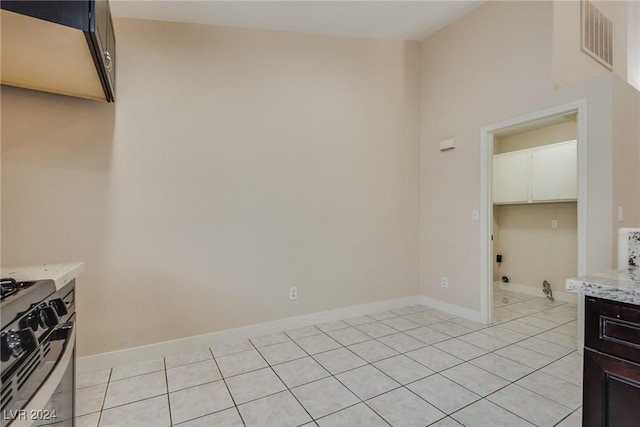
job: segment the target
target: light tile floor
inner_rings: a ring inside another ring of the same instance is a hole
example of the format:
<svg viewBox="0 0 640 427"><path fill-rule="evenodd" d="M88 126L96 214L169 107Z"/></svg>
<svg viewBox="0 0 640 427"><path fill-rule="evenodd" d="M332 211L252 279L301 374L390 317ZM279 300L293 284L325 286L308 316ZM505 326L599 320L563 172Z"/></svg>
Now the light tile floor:
<svg viewBox="0 0 640 427"><path fill-rule="evenodd" d="M292 330L235 344L215 346L190 353L82 375L77 378L77 427L136 426L261 426L268 427L301 426L505 426L581 426L582 359L576 352L576 306L507 291L494 292L494 321L492 325L482 325L423 306L414 306Z"/></svg>

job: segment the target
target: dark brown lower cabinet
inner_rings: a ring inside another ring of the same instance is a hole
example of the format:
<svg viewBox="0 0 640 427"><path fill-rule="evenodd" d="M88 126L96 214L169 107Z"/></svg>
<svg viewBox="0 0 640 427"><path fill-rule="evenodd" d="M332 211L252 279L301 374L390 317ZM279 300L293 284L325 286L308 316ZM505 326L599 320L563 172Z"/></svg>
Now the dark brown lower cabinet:
<svg viewBox="0 0 640 427"><path fill-rule="evenodd" d="M600 299L587 296L585 308L585 334L583 392L583 427L640 427L640 358L640 306Z"/></svg>
<svg viewBox="0 0 640 427"><path fill-rule="evenodd" d="M640 365L585 348L584 357L583 400L583 427L638 427L640 423Z"/></svg>

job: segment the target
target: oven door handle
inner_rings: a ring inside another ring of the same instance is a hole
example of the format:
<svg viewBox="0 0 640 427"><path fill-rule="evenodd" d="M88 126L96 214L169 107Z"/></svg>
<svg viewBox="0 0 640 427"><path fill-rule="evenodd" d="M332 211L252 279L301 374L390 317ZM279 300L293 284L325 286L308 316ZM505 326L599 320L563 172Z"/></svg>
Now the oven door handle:
<svg viewBox="0 0 640 427"><path fill-rule="evenodd" d="M42 410L49 401L60 383L67 368L69 363L73 363L73 358L76 336L76 332L75 321L58 325L52 334L56 334L54 339L65 339L64 349L56 361L53 369L39 388L23 409L27 419L23 419L19 418L14 420L10 427L31 427L34 420L28 419L32 411L37 411Z"/></svg>

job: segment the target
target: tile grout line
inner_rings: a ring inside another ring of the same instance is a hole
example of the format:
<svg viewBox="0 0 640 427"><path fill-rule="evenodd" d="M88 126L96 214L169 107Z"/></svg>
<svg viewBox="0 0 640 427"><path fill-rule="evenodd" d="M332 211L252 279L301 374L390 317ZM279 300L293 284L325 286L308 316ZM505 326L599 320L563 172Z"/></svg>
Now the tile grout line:
<svg viewBox="0 0 640 427"><path fill-rule="evenodd" d="M254 348L260 355L271 370L276 376L281 383L285 386L285 390L289 392L300 406L307 414L313 423L315 421L314 417L310 414L308 410L299 400L297 396L292 392L290 387L285 383L277 372L273 367L266 359L255 344L250 340L249 341ZM252 400L252 401L280 393L283 391L275 393ZM290 340L303 351L304 351L294 340ZM286 332L281 332L286 336L290 339ZM292 360L298 360L297 358ZM287 363L286 361L282 363Z"/></svg>
<svg viewBox="0 0 640 427"><path fill-rule="evenodd" d="M404 384L400 383L385 372L373 365L374 363L404 354L398 351L399 354L395 355L372 362L368 361L356 353L347 346L339 342L337 343L341 345L341 347L314 354L314 355L308 353L304 348L300 348L307 353L309 357L321 366L337 381L357 398L359 402L340 409L315 419L311 418L316 421L362 403L380 417L385 422L391 426L392 424L385 418L367 403L367 401L377 398L383 395L400 389L405 388L411 393L416 394ZM398 386L365 400L360 397L336 376L348 372L350 372L368 365L372 367L398 384ZM341 349L343 348L349 351L357 357L361 359L365 364L360 366L348 369L335 374L330 371L321 364L314 356L315 355L326 353L330 351ZM435 406L421 397L416 396L446 416L443 417L433 422L437 422L447 417L446 413L445 413ZM355 345L363 342L374 341L378 342L383 345L387 346L386 344L379 341L375 338L368 336L372 339L350 344L351 345ZM333 331L321 331L328 337L335 340L336 339L327 333ZM351 327L361 332L356 325L351 325ZM374 319L374 322L368 322L371 323L377 322L379 323L383 323ZM305 384L310 384L319 380L315 380ZM396 333L404 333L403 331L399 331ZM429 345L427 345L418 348L423 348ZM385 324L385 325L395 329L395 328ZM404 316L396 316L400 318ZM416 312L411 314L417 314ZM341 329L347 329L346 327ZM420 379L427 378L424 377ZM300 385L296 387L303 386Z"/></svg>
<svg viewBox="0 0 640 427"><path fill-rule="evenodd" d="M467 405L448 415L449 416L453 415L453 414L478 401L486 398L509 386L509 385L514 384L518 381L519 381L523 378L543 369L543 368L564 358L576 350L573 350L572 352L566 355L562 356L559 357L545 365L518 379L516 381L512 381L508 379L499 376L480 367L476 366L477 368L503 379L508 382L508 384L504 386L485 396L480 396L480 399L476 400L468 405ZM442 375L441 372L451 369L455 367L479 358L494 353L500 349L513 345L526 339L530 338L532 337L528 337L510 344L509 345L498 348L492 351L488 351L488 352L484 354L468 360L463 362L459 364L454 365L448 368L444 369L440 371L434 371L435 374L439 374ZM479 395L463 385L457 383L451 379L445 376L445 378L446 378L451 381L469 391L477 395ZM515 384L533 393L543 397L544 398L550 400L545 396L540 395L540 394L519 385L520 384ZM488 401L501 408L506 410L511 413L513 413L509 410L487 399ZM421 378L405 385L405 387L410 384L420 381L425 378ZM572 410L572 409L558 402L552 401L570 410ZM565 325L567 323L569 323L574 320L566 322L554 327L553 329L557 327ZM455 357L458 357L454 355L443 350L438 348L438 349L447 353ZM527 317L533 315L533 313L531 314L522 316L521 318ZM458 337L453 337L449 339L440 342L450 341L448 340L452 339ZM537 313L544 311L549 309L544 309L536 312ZM514 416L515 415L522 419L525 419L518 415L514 413ZM546 330L536 335L549 331L547 330ZM492 338L496 338L498 337L493 337L489 335L486 335ZM519 363L521 362L514 361L512 362ZM414 390L412 390L407 387L408 390L412 391ZM491 325L487 328L492 327ZM472 346L473 344L468 343ZM486 328L481 328L484 329L488 329ZM478 331L473 331L476 332L480 332ZM467 334L463 334L463 335L467 335ZM512 359L506 358L510 360ZM415 361L419 363L421 362ZM563 305L565 304L560 304ZM551 307L554 308L556 307ZM507 322L502 322L505 323ZM522 334L525 335L527 334ZM438 343L433 343L436 344ZM554 344L556 343L551 343ZM533 351L535 350L530 350ZM500 356L502 355L497 355ZM406 356L409 357L411 356ZM506 356L501 356L504 357ZM527 365L522 365L525 366Z"/></svg>
<svg viewBox="0 0 640 427"><path fill-rule="evenodd" d="M440 371L433 371L433 374L428 375L426 376L410 382L406 384L400 384L400 386L380 394L372 397L371 399L382 395L387 393L398 389L403 387L408 388L407 385L412 384L423 379L433 375L436 374L440 374L440 376L443 371L462 365L464 363L468 362L495 352L496 351L492 352L489 352L472 359L465 361L464 360L460 363L455 365L453 365ZM363 365L343 371L342 371L337 374L333 374L329 372L330 376L331 376L335 377L335 376L343 373L352 371L359 368L367 365L371 365L376 369L382 372L384 375L389 376L386 372L382 371L378 368L373 365L373 363L376 363L390 358L395 357L402 355L406 355L406 353L417 350L415 348L414 350L410 350L404 353L400 353L397 355L391 356L387 358L384 358L374 362L368 362L363 359L363 361L365 361L365 365ZM560 357L552 362L540 368L536 369L530 373L518 379L517 381L538 371L542 369L550 364L554 363L565 357L566 357L566 355ZM160 395L156 396L152 396L147 398L141 399L135 401L129 402L119 405L112 407L114 408L124 406L132 403L136 403L141 401L146 400L160 396ZM175 391L180 391L200 386L206 384L214 382L220 380L215 380L203 384L199 384L181 389ZM238 374L227 377L226 378L234 377L248 373L257 371L258 370L266 368L264 366L263 368L259 368L254 370L252 370ZM266 364L267 362L268 367L276 366L280 364L282 364L301 359L301 358L297 358L295 359L290 359L292 360L282 362L274 365L270 365L265 359ZM266 397L279 393L278 391L277 393L267 394L269 395L262 396L259 398L253 399L242 404L247 403ZM204 417L224 410L229 409L230 408L226 408L218 411L215 411L211 413L203 415L202 417L197 417L193 419L195 419ZM303 384L298 385L297 387L311 383L320 380L314 380ZM456 383L460 386L473 393L477 394L471 390L460 384ZM511 381L498 375L497 376L511 383L515 383L515 381ZM346 387L349 391L353 393L351 390L338 379L336 378L336 380ZM318 353L316 353L316 355L339 349L340 348L335 348L337 349L328 350L324 352ZM179 365L181 366L185 366L191 364L203 362L205 361L200 361L198 362L194 362L183 365ZM348 350L353 353L353 351L345 346L341 344L342 348L346 348ZM318 363L316 359L312 355L308 354L312 359ZM421 363L413 359L410 360L413 360L424 367ZM486 371L486 370L480 367L476 366L479 369ZM539 394L535 392L535 391L527 389L528 390L536 394ZM235 403L235 399L232 398L234 402L234 406L238 407ZM275 371L274 372L278 378L282 381ZM361 399L360 400L361 402L366 404L366 402ZM426 345L426 346L421 347L418 349L427 347L430 345ZM496 375L491 372L487 371L489 374ZM160 372L158 371L153 371L149 373ZM495 391L498 391L505 387L503 387ZM484 397L481 396L481 399L486 398L486 396ZM122 379L133 378L131 377L126 377L128 378L124 378ZM371 339L373 340L366 340L368 341L372 341L376 339ZM331 414L324 415L327 416L333 414L332 412ZM487 395L488 396L496 392L492 392L491 394ZM395 381L397 381L391 377L390 378ZM255 348L259 352L258 348L253 347ZM354 353L357 357L361 357L359 356ZM287 389L290 390L290 389L287 385ZM355 405L350 405L349 407L354 406ZM344 409L349 408L347 407L346 407L342 409ZM455 383L455 381L451 380L451 381ZM431 403L427 401L427 403L431 404ZM351 344L354 345L359 343L354 343L356 344ZM307 356L302 357L302 358L307 357ZM514 362L519 363L519 362L514 361ZM444 377L448 379L450 378L446 377ZM561 404L561 405L566 407L566 406ZM147 375L145 374L140 374L143 375ZM553 376L556 378L558 377ZM561 380L560 378L557 379ZM522 387L525 388L526 390L526 387ZM408 389L411 391L413 390ZM356 397L358 397L357 394ZM217 366L217 361L216 364ZM220 378L223 379L225 378ZM115 380L118 381L120 380ZM426 399L421 399L424 400ZM507 408L502 408L505 409ZM567 408L570 409L572 408ZM335 411L338 412L340 411Z"/></svg>
<svg viewBox="0 0 640 427"><path fill-rule="evenodd" d="M108 379L104 394L100 408L100 413L98 421L98 425L99 427L102 417L103 413L105 409L104 406L106 402L107 393L108 393L110 381L113 371L113 369L111 369L109 375L109 379Z"/></svg>
<svg viewBox="0 0 640 427"><path fill-rule="evenodd" d="M138 375L133 375L128 377L120 378L119 380L115 380L113 381L118 381L127 379L142 375L145 375L150 373L159 372L159 370L157 371L153 371L146 373ZM125 403L120 405L114 406L115 409L115 407L124 406L128 404L134 403L149 399L157 396L153 396L148 398L147 398ZM163 358L163 363L165 374L165 380L168 384L168 380L166 378L166 363L164 359ZM100 411L101 414L104 409L104 403L106 400L106 395L107 391L105 389L105 396L103 400L103 405L101 410ZM110 368L110 374L109 378L107 382L107 390L111 380L110 381L112 371ZM348 347L338 342L338 344L340 344L342 348L346 348L353 353L353 351L352 350L347 348ZM182 366L183 366L195 363L204 362L202 361L198 361L196 362L191 362L184 365L179 365ZM180 389L182 390L195 387L203 384L197 384L199 385L188 387L183 388L185 389ZM324 331L321 331L321 333L325 333L324 334L329 336L332 340L333 338ZM256 346L254 345L254 347L260 354L263 358L264 360L264 358ZM349 327L355 327L356 326L348 324L351 326L346 326L345 328L341 328L341 329L345 329ZM265 358L265 363L266 361L267 365L271 367L272 365L267 362ZM343 372L345 372L347 372L354 369L358 369L356 368L352 368L352 369ZM376 339L371 337L373 339L369 340L365 340L367 341L371 341ZM313 358L313 356L307 353L307 354L315 360L315 358ZM253 371L248 371L244 373L246 373L255 371L254 369ZM331 376L335 376L334 375L329 372ZM286 361L284 362L281 363L286 363L290 361ZM286 336L290 339L291 339L288 335ZM295 344L299 346L296 341ZM318 354L325 353L323 352L319 353L316 354ZM298 360L296 359L289 360L291 361L294 360ZM167 389L167 394L169 394L168 390ZM380 321L375 321L375 319L373 320L376 322L378 322ZM320 335L320 333L318 334L314 334L316 335ZM295 340L290 340L294 342L295 342ZM279 344L277 343L275 344L271 344L274 345ZM209 349L209 352L211 352L211 349ZM303 349L301 350L305 351L305 353L307 352ZM353 345L358 343L353 343L355 344L350 344ZM235 403L235 399L234 402L234 404L236 407ZM332 350L328 350L326 352L330 351ZM357 354L355 355L358 357L359 357ZM216 367L217 365L217 360L216 362ZM375 322L370 322L370 323L374 323ZM269 346L265 346L263 347L267 347ZM214 360L215 362L215 358L214 356ZM387 374L383 372L385 375ZM384 343L381 344L385 345ZM340 373L344 373L342 372L340 372ZM314 381L309 382L310 383ZM395 316L398 317L400 316ZM335 329L338 330L340 329ZM403 331L398 331L401 332ZM251 343L252 344L253 346L253 343ZM334 350L336 349L331 349ZM233 353L236 354L238 353ZM391 356L394 357L396 356ZM380 359L383 360L385 359ZM372 363L367 363L370 364ZM237 374L240 375L242 374ZM350 388L349 390L351 391ZM312 336L311 334L310 336ZM401 352L400 354L402 354ZM236 374L235 376L237 376ZM308 384L307 382L306 384ZM176 391L178 391L177 389ZM161 395L157 395L159 396ZM110 407L109 409L111 409ZM96 412L98 412L97 410ZM216 412L218 412L217 410ZM375 369L375 366L374 367ZM275 374L275 371L274 372ZM277 373L276 374L277 376ZM279 376L278 377L279 379ZM226 382L225 383L226 385ZM348 390L348 387L347 388Z"/></svg>
<svg viewBox="0 0 640 427"><path fill-rule="evenodd" d="M233 406L238 414L243 425L246 426L246 423L240 412L238 407L225 378L223 375L217 360L210 346L207 350L210 352L215 364L217 368L220 373L221 378L225 386L234 406ZM203 417L216 413L230 408L226 408L221 410L212 412L208 414L203 415Z"/></svg>
<svg viewBox="0 0 640 427"><path fill-rule="evenodd" d="M545 365L537 369L524 376L519 378L515 382L495 374L475 365L477 368L503 379L509 383L504 386L485 396L480 396L480 399L477 400L465 406L465 407L470 405L480 400L485 399L490 396L507 387L512 384L514 384L524 378L536 372L541 371L545 367L558 361L566 357L572 353L577 350L572 350L571 352L565 355L559 357ZM506 346L501 347L491 351L487 351L487 353L465 361L461 363L439 371L435 371L435 374L439 374L442 375L441 372L451 369L455 367L479 358L485 356L489 354L493 354L497 351L503 348L513 345L517 344L517 343L549 331L561 326L576 320L574 319L567 322L565 322L537 334L512 343L510 343ZM469 391L477 395L477 394L463 385L457 383L451 379L445 376L449 380ZM525 387L515 384L531 392L551 401L545 396L543 396L536 392L532 390L530 390ZM549 310L548 307L547 309L543 309L531 314L522 316L518 319L530 316L534 314L539 313L543 311ZM460 335L461 336L470 334L474 332L481 332L482 329L487 329L494 326L489 326L479 330L470 332L466 334ZM514 413L509 410L489 400L490 402L499 407L506 410L511 413ZM552 401L570 410L574 410L559 402ZM410 384L412 384L421 380L425 378L422 378L406 384L405 387ZM446 350L440 349L438 347L434 347L449 354L452 356L458 357L450 353L446 352ZM449 417L460 410L465 409L463 407L458 410L448 415ZM453 337L447 340L443 340L442 342L448 341L454 338L459 338L457 337ZM499 339L490 335L484 334L489 337ZM504 357L510 360L507 356L497 355L503 357ZM511 360L514 362L521 364L520 362ZM516 414L513 414L519 417L519 418L524 419ZM536 350L527 349L534 352ZM556 306L556 307L560 306L565 304L563 304ZM406 387L411 391L413 390ZM523 335L527 335L520 332ZM552 342L552 344L558 344ZM544 340L548 343L549 341ZM506 321L502 323L507 323ZM474 345L469 343L467 344ZM436 344L438 343L434 343L434 345ZM419 363L421 362L415 361ZM545 320L547 319L542 319ZM429 325L424 325L427 326ZM498 325L493 325L496 326ZM481 349L484 350L486 349ZM409 357L411 356L406 356ZM527 365L522 365L525 366Z"/></svg>
<svg viewBox="0 0 640 427"><path fill-rule="evenodd" d="M372 408L346 385L335 376L350 371L351 371L370 364L352 351L329 335L328 332L334 331L324 331L317 328L321 331L320 333L308 336L324 335L337 342L341 347L336 348L313 354L310 353L302 347L284 331L283 333L304 352L307 356L280 363L278 364L282 364L301 359L305 357L309 357L329 374L329 376L322 378L310 381L306 383L298 385L292 388L301 387L324 379L332 377L356 397L359 401L353 404L321 416L322 417L315 418L309 413L307 409L292 391L292 389L284 382L273 368L274 365L270 365L268 361L264 360L272 369L281 381L307 413L308 413L313 422L332 415L336 413L360 404L361 403L365 404L368 407L384 421L388 424L392 425ZM366 364L334 374L325 367L317 360L315 359L314 355L326 353L335 350L341 349L342 348L349 350L357 357L363 360ZM336 329L337 330L343 330L355 326L351 325L344 328ZM402 383L400 386L386 392L396 390L402 387ZM256 349L260 354L260 352L253 342L252 343ZM383 374L388 376L386 373L382 372ZM304 338L305 337L301 337L297 339ZM264 396L260 398L267 397L268 396ZM377 397L376 395L371 398Z"/></svg>
<svg viewBox="0 0 640 427"><path fill-rule="evenodd" d="M334 414L349 408L353 407L362 403L368 407L375 413L385 422L391 426L389 422L372 408L347 386L338 379L336 375L353 370L366 365L364 365L354 368L335 374L322 365L314 356L305 349L300 346L294 339L293 341L302 349L311 359L325 370L330 376L319 379L311 381L307 383L296 386L299 387L319 381L323 379L333 377L337 381L358 399L359 401L353 404L324 415L318 418L315 418L309 413L313 421L317 424L317 420L328 417ZM325 353L342 348L349 350L346 346L343 345L328 334L328 333L333 331L321 331L321 333L340 344L341 347L325 351L325 352L316 353L315 355ZM297 396L292 392L291 393L295 396L297 401ZM352 324L348 327L355 327ZM361 358L365 363L368 362ZM347 329L347 327L338 330ZM299 402L303 408L305 407ZM360 358L357 354L356 357Z"/></svg>
<svg viewBox="0 0 640 427"><path fill-rule="evenodd" d="M168 372L167 371L166 359L164 356L163 358L164 374L165 380L165 384L167 391L167 400L169 412L169 425L173 427L173 419L171 410L171 406L169 392Z"/></svg>
<svg viewBox="0 0 640 427"><path fill-rule="evenodd" d="M109 383L96 384L98 385L107 384L107 389L105 392L105 396L103 399L103 404L100 410L81 415L82 416L92 414L99 412L103 412L109 410L122 407L131 404L136 403L155 398L162 396L169 393L162 393L147 397L119 404L108 408L104 408L104 404L106 400L106 395L108 388ZM158 373L163 372L160 370L155 371L139 375L138 376L146 375L154 373ZM137 376L127 377L126 379L134 378ZM187 388L192 388L196 386L192 386ZM115 381L120 381L119 379ZM82 389L87 388L87 386Z"/></svg>
<svg viewBox="0 0 640 427"><path fill-rule="evenodd" d="M542 308L530 314L523 314L522 316L512 319L493 324L485 325L481 327L474 330L471 330L467 333L456 336L452 336L451 335L444 333L450 337L445 340L435 342L428 344L420 339L410 335L406 332L416 329L424 327L428 327L430 325L438 323L451 322L456 319L460 319L459 316L454 317L444 320L441 319L436 322L425 324L418 322L418 326L404 330L398 330L395 332L385 335L374 337L359 329L358 326L361 326L365 324L372 324L370 323L382 324L393 329L397 329L393 327L384 323L383 324L383 320L387 320L395 318L404 318L411 315L416 314L427 312L434 310L429 308L421 311L419 310L413 313L409 313L401 315L391 312L390 313L394 314L394 317L378 320L370 316L364 315L368 317L373 321L359 324L351 324L347 322L341 321L345 323L346 326L344 328L334 329L329 331L325 331L319 328L315 325L312 325L319 331L317 334L313 334L300 337L294 339L289 336L286 332L281 332L291 341L285 341L281 343L276 343L261 347L261 348L284 343L287 342L291 342L295 343L297 347L301 349L307 356L302 357L309 357L317 363L319 363L314 356L334 350L337 350L342 348L346 349L351 353L365 362L365 365L360 366L346 370L342 372L335 374L328 372L330 377L334 377L339 383L356 396L360 402L342 409L341 410L347 409L349 407L354 406L360 403L363 403L377 414L373 409L369 407L366 402L360 398L348 387L339 380L336 375L351 371L367 365L371 366L378 371L395 382L396 380L390 376L385 372L381 370L372 364L394 357L402 355L409 358L414 361L423 366L422 364L406 354L422 348L433 346L441 342L445 342L462 336L471 334L476 332L480 332L484 329L493 327L516 320L531 316L535 317L534 314L538 314L544 311L563 306L565 303L548 308ZM333 340L335 339L327 333L348 328L350 327L364 334L369 338L364 341L357 342L347 345L337 342L341 346L337 348L317 353L313 355L309 353L296 342L296 339L304 338L310 336L314 336L323 334ZM360 356L353 350L348 347L365 342L374 341L380 344L390 348L399 353L373 362L370 362ZM378 395L370 397L371 399L375 398L384 394L403 388L405 388L414 394L416 394L406 386L421 380L434 374L442 372L446 370L462 364L479 358L485 356L489 354L493 354L497 351L501 349L518 343L525 340L545 333L546 332L552 331L576 320L574 319L562 322L550 328L542 328L546 330L514 342L509 342L508 345L497 348L484 354L468 360L462 360L462 362L440 371L433 371L433 374L431 374L413 381L406 384L399 383L399 386ZM387 336L399 334L401 333L424 344L423 346L403 352L400 351L379 340L379 339ZM301 358L296 358L288 360L278 363L272 365L268 362L264 356L251 340L249 341L255 350L257 350L260 355L267 364L275 374L278 378L285 386L287 390L291 391L291 388L288 387L273 368L273 366L290 362L295 360L299 360ZM518 379L514 381L510 381L509 379L505 379L510 384L514 384L522 379L536 372L541 371L545 367L562 359L563 359L576 350L574 350L570 353L556 358L551 362L541 367ZM111 383L112 369L110 369L109 378L107 381L107 387L105 390L105 394L103 398L103 403L100 412L100 418L104 409L104 405L106 401L106 397L110 383ZM235 400L231 394L225 379L228 378L221 375L222 379L225 380L225 384L234 404L237 411L237 404L235 404ZM168 385L166 361L163 358L163 362L165 374L165 380ZM219 367L216 359L212 352L211 348L208 349L212 355L213 359L220 372ZM312 420L314 420L303 405L298 401L294 394L294 397L307 413L308 413ZM480 399L484 399L500 390L505 387L499 389L484 397L481 396ZM500 340L500 338L490 335L482 334L490 338L494 338ZM520 364L518 361L514 361L508 357L497 355L499 356ZM295 387L299 387L319 380L315 380L307 383L301 384ZM197 361L184 364L187 365L195 363L204 362L202 361ZM514 331L508 328L511 331L524 335L528 335L518 331ZM539 395L539 394L534 391L530 390L525 387L522 387L529 391ZM544 341L555 345L559 344L549 341L544 340ZM117 406L122 406L131 403L136 403L134 402L130 402ZM435 329L428 328L436 332L443 333ZM446 350L439 349L438 347L434 347L441 351L444 351L449 354ZM244 372L241 374L237 374L240 375L254 371L256 370ZM121 378L121 380L128 378L135 377L136 375L129 377ZM518 304L519 302L514 303L505 305L505 307L509 305ZM470 345L474 345L463 340L460 340ZM423 400L433 406L432 404L419 396ZM484 370L480 367L471 364L479 369ZM265 397L272 395L272 394L260 397L259 399ZM229 355L240 353L241 352L230 353ZM336 412L333 413L324 415L323 418ZM452 322L456 325L465 328L461 325L458 325L454 322ZM580 408L571 411L575 412L580 409ZM468 390L465 386L459 385L464 388ZM547 319L537 317L543 320L547 320ZM405 319L411 321L415 321L412 319ZM549 321L553 323L558 323L555 321ZM490 372L486 371L493 375L497 375ZM147 399L141 399L137 401L146 400ZM527 350L534 351L536 350L528 349ZM452 415L452 414L446 415L445 417ZM532 297L531 299L538 298L536 297ZM185 389L192 388L190 387L186 387ZM555 402L563 406L565 405ZM380 418L384 420L384 416ZM565 381L560 378L557 379ZM167 389L167 396L169 393ZM563 348L565 346L560 345ZM207 414L203 416L211 415ZM251 401L258 400L255 399ZM215 413L220 411L215 411ZM453 355L451 356L458 357ZM545 398L545 396L541 396ZM508 410L501 407L503 409ZM499 375L496 376L500 377ZM474 401L477 402L478 400ZM171 418L171 411L170 416Z"/></svg>
<svg viewBox="0 0 640 427"><path fill-rule="evenodd" d="M555 424L554 423L554 427L559 426L562 422L566 420L574 414L581 410L582 406L578 407L580 408L574 410ZM582 421L582 420L583 419L579 420Z"/></svg>
<svg viewBox="0 0 640 427"><path fill-rule="evenodd" d="M108 385L110 382L111 377L114 369L110 369L107 381L107 386L105 389L105 393L102 405L99 414L98 419L98 423L96 427L99 427L102 420L103 413L104 409L104 404L106 400L106 397L108 389Z"/></svg>
<svg viewBox="0 0 640 427"><path fill-rule="evenodd" d="M399 354L395 355L375 361L374 363L376 363L380 361L386 360L390 358L399 356L400 355L404 355L408 357L412 360L423 366L421 363L407 355L407 353L418 350L419 349L427 347L432 346L439 343L448 341L458 337L454 337L448 336L450 337L445 340L441 341L431 344L426 344L416 349L409 350L403 353L399 351ZM444 371L455 367L471 361L476 359L487 355L493 353L499 349L496 349L497 350L491 351L487 351L487 353L485 353L474 358L467 360L460 359L462 360L462 362L455 365L453 365L440 371L432 371L435 373L440 373ZM320 354L326 353L330 351L337 350L341 348L345 348L358 357L362 359L360 356L355 353L351 349L344 345L338 342L339 343L341 347L324 351L319 353L316 353L312 355L308 353L309 357L313 358L317 363L319 363L313 356ZM275 366L297 360L308 356L304 356L300 358L297 358L286 361L273 365L269 364L269 362L265 360L265 364L266 362L269 367ZM234 377L248 373L257 371L258 370L266 368L264 367L256 369L255 369L245 372L238 374L232 375L224 378L230 378ZM354 370L364 366L366 365L362 365L357 367L348 369L344 371L339 372L339 373L334 375L329 372L330 376L333 376ZM150 398L156 397L158 396L153 396L151 397L134 401L115 406L113 408L126 405L132 403L140 402L140 401L149 399ZM401 384L401 386L389 391L392 391L412 383L416 382L429 376L434 375L432 374L429 375L413 381L404 385ZM533 371L532 373L545 367L567 356L567 355L563 356L562 356L546 365ZM180 391L206 384L208 383L200 384L199 384L192 386L186 387L182 389L178 390L174 390L176 391ZM373 338L372 338L365 341L353 343L355 344L349 344L351 345L355 345L363 342L372 341L377 341L377 339ZM199 363L206 361L206 360L202 361L194 362L186 363L188 364L178 366L178 367L192 364ZM284 343L289 341L283 341L285 342L272 344L265 346L259 348L261 348L269 347L270 346ZM265 359L264 358L260 352L258 347L253 346L255 347L253 348L258 351L263 359ZM135 377L135 376L131 376L132 377L126 377L115 381L118 381ZM319 380L315 380L307 383L302 384L298 386L295 387L297 387L308 384ZM158 372L160 371L154 371L147 373L143 374L137 375L136 376L144 375L146 375L150 373ZM365 364L372 365L372 363L365 360L363 358L363 361L365 361ZM252 401L245 402L242 404L246 403L259 399L259 398L255 399L250 400ZM388 376L385 371L380 371L384 374ZM290 340L293 342L297 345L297 341L296 343L295 340ZM444 350L442 350L436 347L434 348L436 348L441 351L447 352ZM487 371L489 374L496 375L491 372ZM217 381L219 380L209 381L208 384L209 383ZM331 336L323 332L326 335L333 339ZM403 331L399 331L395 334L399 333L403 333ZM480 367L476 366L478 368L482 370L485 370ZM457 358L458 357L452 354L451 353L452 356ZM508 381L510 381L508 379L501 377L502 378ZM381 370L380 369L374 366L373 367L375 368L379 370ZM270 395L262 396L265 397L272 395L271 393ZM238 353L233 353L235 354L242 353L240 352L236 352ZM381 393L380 395L387 393L386 391L385 393ZM515 363L519 363L520 362L514 361ZM380 344L387 345L383 343L382 343ZM303 348L302 350L306 352ZM526 376L530 375L529 373L528 375L524 375ZM317 335L321 335L319 334L314 334ZM461 385L462 387L467 388ZM343 328L341 329L345 329L347 328ZM313 336L315 335L311 335L309 336ZM218 412L220 411L216 411L214 412ZM431 368L426 367L429 369ZM520 379L523 378L522 376ZM217 361L216 364L217 366Z"/></svg>
<svg viewBox="0 0 640 427"><path fill-rule="evenodd" d="M556 403L570 410L569 414L566 416L568 416L573 412L578 410L579 408L575 410L561 403L554 400L552 400L534 391L522 386L518 384L516 384L516 382L539 371L540 371L547 366L556 362L568 356L568 353L567 355L561 356L558 358L541 367L522 377L515 381L511 381L502 377L500 377L504 379L510 383L490 393L485 396L481 396L481 399L475 401L469 404L450 414L449 416L451 416L456 413L460 411L466 407L471 405L476 402L480 400L486 400L491 403L522 419L528 422L532 422L515 413L511 410L500 405L500 404L493 402L492 401L488 399L488 397L495 394L501 390L514 384L517 386L521 387L533 393L546 399ZM447 377L446 378L464 388L476 394L477 394L463 385L458 383L451 379ZM468 360L474 360L480 357L482 357L485 355ZM492 352L486 354L488 354L493 353L500 349L497 349ZM490 372L488 373L495 375L497 375ZM484 370L480 367L478 367L479 369ZM455 366L459 366L462 364L459 364ZM564 324L569 323L568 321ZM520 363L516 361L515 361L513 362ZM514 344L510 344L510 345L514 345L515 343ZM534 351L536 350L532 350L530 351ZM575 351L574 349L572 352ZM519 342L521 341L516 341ZM452 368L447 368L450 369Z"/></svg>

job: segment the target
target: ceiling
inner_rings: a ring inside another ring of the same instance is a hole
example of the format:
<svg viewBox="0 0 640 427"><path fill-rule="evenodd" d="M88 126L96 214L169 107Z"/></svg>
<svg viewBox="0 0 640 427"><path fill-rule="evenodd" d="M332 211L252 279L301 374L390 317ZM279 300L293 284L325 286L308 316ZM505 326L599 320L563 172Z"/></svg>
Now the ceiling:
<svg viewBox="0 0 640 427"><path fill-rule="evenodd" d="M391 39L422 40L480 5L483 1L298 1L203 1L181 0L111 0L111 8L113 16L177 22L194 23L334 35Z"/></svg>

